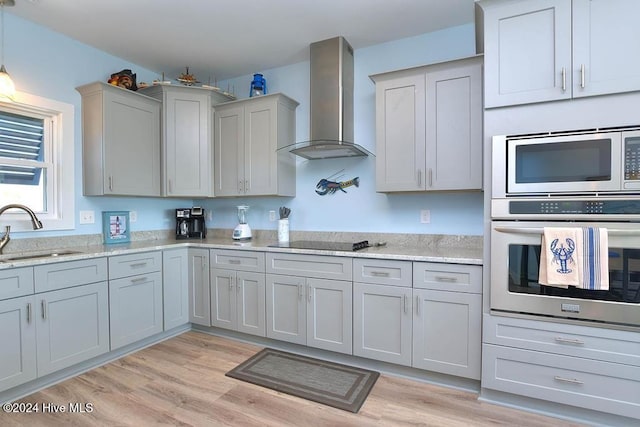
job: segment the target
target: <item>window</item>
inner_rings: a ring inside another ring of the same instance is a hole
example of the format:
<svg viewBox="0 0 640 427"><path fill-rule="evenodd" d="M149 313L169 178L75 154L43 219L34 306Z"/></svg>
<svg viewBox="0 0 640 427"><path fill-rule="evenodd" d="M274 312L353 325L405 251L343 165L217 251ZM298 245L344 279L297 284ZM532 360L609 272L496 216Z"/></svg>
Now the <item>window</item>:
<svg viewBox="0 0 640 427"><path fill-rule="evenodd" d="M34 210L46 230L74 229L74 150L73 121L74 109L72 105L51 100L23 93L17 93L13 103L0 103L0 207L10 203L24 204ZM11 225L13 231L23 231L32 229L28 216L20 210L8 210L0 218L0 225Z"/></svg>

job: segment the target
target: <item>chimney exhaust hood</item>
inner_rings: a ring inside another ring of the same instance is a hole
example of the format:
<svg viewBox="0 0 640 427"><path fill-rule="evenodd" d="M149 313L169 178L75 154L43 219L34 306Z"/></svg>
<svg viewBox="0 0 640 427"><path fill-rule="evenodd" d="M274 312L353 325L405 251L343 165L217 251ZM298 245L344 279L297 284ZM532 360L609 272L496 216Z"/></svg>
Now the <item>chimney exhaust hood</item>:
<svg viewBox="0 0 640 427"><path fill-rule="evenodd" d="M353 142L354 136L353 110L354 66L353 49L343 37L336 37L310 44L310 141L296 143L288 147L289 151L307 159L319 159L344 157L367 156L372 153Z"/></svg>

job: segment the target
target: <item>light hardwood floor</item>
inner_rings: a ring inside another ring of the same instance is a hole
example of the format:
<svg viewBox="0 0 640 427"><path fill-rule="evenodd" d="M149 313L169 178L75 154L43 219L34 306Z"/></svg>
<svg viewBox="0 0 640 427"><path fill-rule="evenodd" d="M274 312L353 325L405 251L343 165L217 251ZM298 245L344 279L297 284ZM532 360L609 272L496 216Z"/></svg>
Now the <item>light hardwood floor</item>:
<svg viewBox="0 0 640 427"><path fill-rule="evenodd" d="M358 414L354 414L225 377L226 372L261 349L257 346L195 332L188 332L24 398L20 402L39 403L41 410L43 403L62 405L69 409L69 403L92 403L93 411L86 413L62 413L0 414L0 426L144 426L167 425L192 426L361 426L379 425L383 426L410 425L433 426L573 426L578 425L477 401L475 394L417 382L382 374Z"/></svg>

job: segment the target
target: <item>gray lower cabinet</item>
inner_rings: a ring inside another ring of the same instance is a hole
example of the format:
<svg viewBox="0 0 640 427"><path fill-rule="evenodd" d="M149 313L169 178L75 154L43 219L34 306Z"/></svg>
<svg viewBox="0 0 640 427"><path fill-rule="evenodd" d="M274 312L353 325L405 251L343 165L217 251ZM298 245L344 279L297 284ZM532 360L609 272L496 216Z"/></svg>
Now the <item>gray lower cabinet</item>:
<svg viewBox="0 0 640 427"><path fill-rule="evenodd" d="M219 269L211 269L211 320L212 326L223 328L260 336L265 336L266 332L265 323L265 273L260 273Z"/></svg>
<svg viewBox="0 0 640 427"><path fill-rule="evenodd" d="M160 251L116 256L109 258L109 269L110 273L109 288L109 302L111 349L116 349L163 331L163 292L161 267L162 263L162 255Z"/></svg>
<svg viewBox="0 0 640 427"><path fill-rule="evenodd" d="M36 337L35 314L34 310L35 300L33 295L0 301L0 335L2 342L0 349L0 392L37 378L36 356Z"/></svg>
<svg viewBox="0 0 640 427"><path fill-rule="evenodd" d="M637 332L607 329L580 325L564 324L526 319L493 316L485 314L483 324L484 332L482 382L484 388L615 414L636 419L640 418L640 338Z"/></svg>
<svg viewBox="0 0 640 427"><path fill-rule="evenodd" d="M353 354L359 356L411 367L412 345L412 289L408 287L353 282L353 333L354 337Z"/></svg>
<svg viewBox="0 0 640 427"><path fill-rule="evenodd" d="M415 304L413 318L413 347L412 366L418 368L473 379L479 380L481 375L481 330L482 308L482 266L420 262L413 262L413 296Z"/></svg>
<svg viewBox="0 0 640 427"><path fill-rule="evenodd" d="M209 249L189 248L188 253L189 301L189 322L204 326L211 326L210 295L209 256Z"/></svg>
<svg viewBox="0 0 640 427"><path fill-rule="evenodd" d="M344 257L275 253L266 253L266 269L267 273L266 294L267 337L348 354L352 354L352 259Z"/></svg>
<svg viewBox="0 0 640 427"><path fill-rule="evenodd" d="M163 293L163 314L164 330L168 330L189 323L189 300L188 296L189 288L188 255L188 248L180 248L163 251L162 257Z"/></svg>
<svg viewBox="0 0 640 427"><path fill-rule="evenodd" d="M35 295L37 352L38 376L42 376L78 363L107 352L109 348L109 298L107 282L100 282Z"/></svg>

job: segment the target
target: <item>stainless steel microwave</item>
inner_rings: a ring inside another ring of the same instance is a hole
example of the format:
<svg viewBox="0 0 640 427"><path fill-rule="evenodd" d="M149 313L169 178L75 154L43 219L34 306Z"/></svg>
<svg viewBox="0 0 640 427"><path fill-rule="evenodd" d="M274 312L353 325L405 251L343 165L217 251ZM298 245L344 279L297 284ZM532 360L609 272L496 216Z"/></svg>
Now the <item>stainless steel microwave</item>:
<svg viewBox="0 0 640 427"><path fill-rule="evenodd" d="M492 143L492 165L493 171L492 194L494 198L526 196L583 195L640 194L640 126L623 128L586 130L573 132L561 132L512 136L494 136Z"/></svg>

